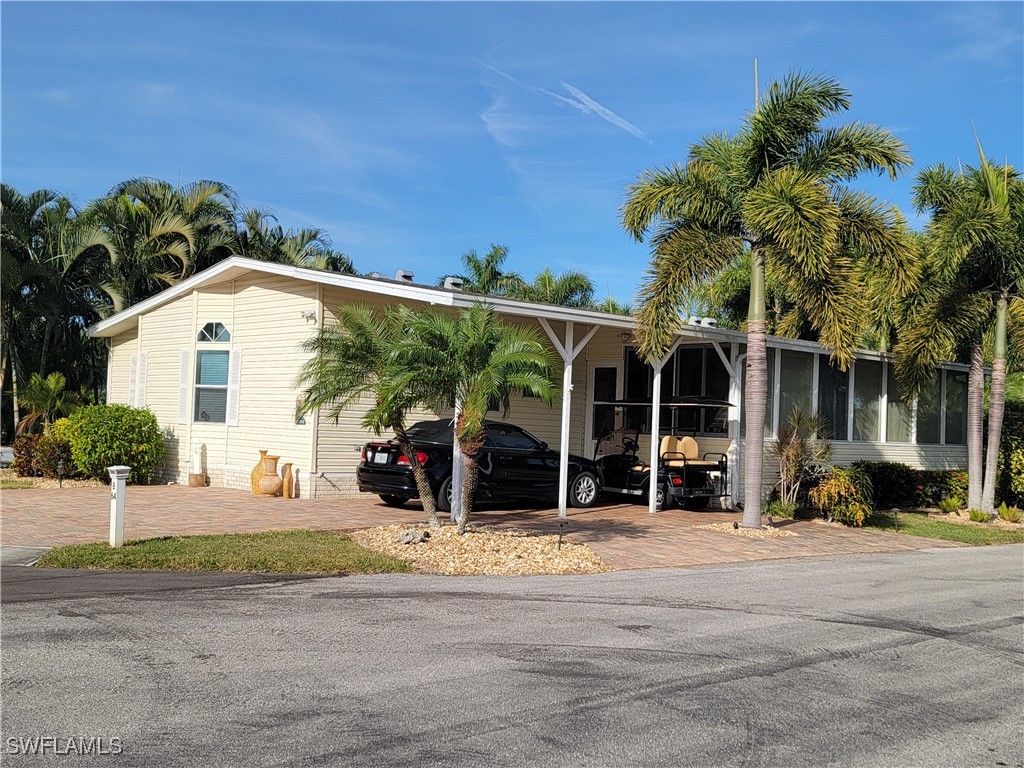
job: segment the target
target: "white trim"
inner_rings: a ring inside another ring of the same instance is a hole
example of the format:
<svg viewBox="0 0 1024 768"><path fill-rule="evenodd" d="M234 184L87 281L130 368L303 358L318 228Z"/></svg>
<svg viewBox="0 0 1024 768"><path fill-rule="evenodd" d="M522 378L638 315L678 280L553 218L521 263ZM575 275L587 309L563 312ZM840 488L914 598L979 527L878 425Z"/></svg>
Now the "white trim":
<svg viewBox="0 0 1024 768"><path fill-rule="evenodd" d="M847 438L845 442L854 442L854 430L855 422L854 413L856 405L856 397L855 393L856 379L856 360L849 366L848 377L848 402L847 425Z"/></svg>
<svg viewBox="0 0 1024 768"><path fill-rule="evenodd" d="M189 421L190 408L191 378L190 374L191 360L191 352L190 348L181 348L180 353L179 388L178 418L176 423L183 424Z"/></svg>

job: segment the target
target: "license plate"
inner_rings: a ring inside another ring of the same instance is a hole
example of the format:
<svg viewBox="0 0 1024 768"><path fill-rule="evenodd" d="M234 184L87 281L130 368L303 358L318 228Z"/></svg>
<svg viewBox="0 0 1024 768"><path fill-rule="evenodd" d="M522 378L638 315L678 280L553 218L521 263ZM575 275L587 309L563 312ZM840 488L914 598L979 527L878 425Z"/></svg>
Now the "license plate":
<svg viewBox="0 0 1024 768"><path fill-rule="evenodd" d="M388 462L389 454L385 452L378 452L374 454L374 463L381 464L385 464Z"/></svg>

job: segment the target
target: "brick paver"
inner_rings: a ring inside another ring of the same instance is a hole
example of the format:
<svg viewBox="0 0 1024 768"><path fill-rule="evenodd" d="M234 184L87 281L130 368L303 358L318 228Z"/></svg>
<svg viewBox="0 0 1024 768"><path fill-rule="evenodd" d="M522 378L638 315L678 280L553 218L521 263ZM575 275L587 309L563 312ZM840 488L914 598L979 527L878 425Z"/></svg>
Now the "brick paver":
<svg viewBox="0 0 1024 768"><path fill-rule="evenodd" d="M571 509L564 530L573 540L587 543L613 568L685 567L755 560L907 551L931 547L959 546L955 543L879 531L838 528L808 521L784 521L784 525L799 536L760 540L693 528L704 523L740 520L740 512L670 510L650 516L645 505L613 504L582 510ZM419 522L423 515L415 504L401 510L385 506L374 495L352 500L319 500L264 498L233 489L174 486L140 486L127 488L125 538L148 538L157 536L298 529L347 530L393 523ZM106 540L109 521L109 488L103 488L5 490L0 498L0 541L3 545L44 546ZM560 528L556 510L485 509L473 514L476 522L557 532Z"/></svg>

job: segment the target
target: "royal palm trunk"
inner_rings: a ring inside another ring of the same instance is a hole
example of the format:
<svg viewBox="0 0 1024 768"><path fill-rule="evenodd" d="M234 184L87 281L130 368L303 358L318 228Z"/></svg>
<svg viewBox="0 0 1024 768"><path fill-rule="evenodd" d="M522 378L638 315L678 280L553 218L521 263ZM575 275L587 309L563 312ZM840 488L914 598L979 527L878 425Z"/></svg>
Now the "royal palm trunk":
<svg viewBox="0 0 1024 768"><path fill-rule="evenodd" d="M1006 374L1007 318L1007 298L1004 294L997 301L996 308L995 339L992 370L987 447L981 510L993 515L995 509L995 486L1005 401Z"/></svg>
<svg viewBox="0 0 1024 768"><path fill-rule="evenodd" d="M763 256L755 249L752 256L751 288L748 315L746 371L744 403L746 426L746 436L744 446L744 504L742 526L749 528L761 528L761 494L766 406L768 393L765 308L765 270Z"/></svg>

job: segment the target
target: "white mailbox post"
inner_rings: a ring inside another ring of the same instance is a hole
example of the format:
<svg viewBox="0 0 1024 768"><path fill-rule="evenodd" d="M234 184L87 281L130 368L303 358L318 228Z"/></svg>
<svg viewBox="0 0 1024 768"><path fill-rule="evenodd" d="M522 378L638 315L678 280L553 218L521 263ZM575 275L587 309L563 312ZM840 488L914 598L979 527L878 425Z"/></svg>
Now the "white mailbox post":
<svg viewBox="0 0 1024 768"><path fill-rule="evenodd" d="M108 467L111 485L110 520L109 541L110 547L119 547L123 544L124 536L124 515L126 488L126 483L131 467L119 465Z"/></svg>

